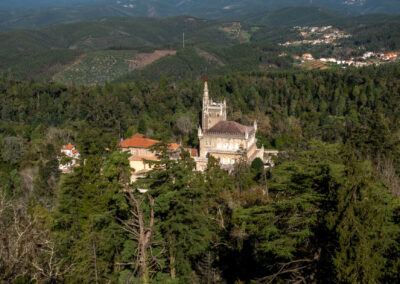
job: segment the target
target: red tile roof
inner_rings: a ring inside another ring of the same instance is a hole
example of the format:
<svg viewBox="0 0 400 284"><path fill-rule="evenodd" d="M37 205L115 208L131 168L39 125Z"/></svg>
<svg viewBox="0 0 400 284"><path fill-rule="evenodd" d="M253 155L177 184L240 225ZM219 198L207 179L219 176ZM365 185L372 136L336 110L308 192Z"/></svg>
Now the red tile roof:
<svg viewBox="0 0 400 284"><path fill-rule="evenodd" d="M66 145L61 149L64 150L71 150L76 147L72 144L68 144Z"/></svg>
<svg viewBox="0 0 400 284"><path fill-rule="evenodd" d="M78 151L79 150L75 149L72 151L74 154L78 152Z"/></svg>
<svg viewBox="0 0 400 284"><path fill-rule="evenodd" d="M170 143L169 146L170 151L171 150L175 150L180 147L180 145L175 143Z"/></svg>
<svg viewBox="0 0 400 284"><path fill-rule="evenodd" d="M136 148L148 148L158 143L159 143L159 141L145 138L140 134L136 134L131 137L121 142L121 147L127 148L131 147Z"/></svg>
<svg viewBox="0 0 400 284"><path fill-rule="evenodd" d="M198 150L195 148L184 148L184 150L189 152L191 157L198 157Z"/></svg>
<svg viewBox="0 0 400 284"><path fill-rule="evenodd" d="M132 137L125 140L120 143L121 147L126 148L149 148L154 145L158 143L160 143L160 141L146 138L144 138L144 136L145 135L137 133L139 134L134 134ZM170 143L169 145L169 149L171 150L175 150L180 147L180 145L175 143Z"/></svg>
<svg viewBox="0 0 400 284"><path fill-rule="evenodd" d="M198 150L196 149L191 149L191 153L190 151L192 157L198 157Z"/></svg>

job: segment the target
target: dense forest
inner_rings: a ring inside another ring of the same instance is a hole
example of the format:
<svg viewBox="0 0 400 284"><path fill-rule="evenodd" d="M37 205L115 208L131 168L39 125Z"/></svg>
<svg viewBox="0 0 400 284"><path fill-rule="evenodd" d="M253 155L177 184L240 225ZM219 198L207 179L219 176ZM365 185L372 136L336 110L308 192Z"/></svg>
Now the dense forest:
<svg viewBox="0 0 400 284"><path fill-rule="evenodd" d="M265 170L261 161L256 159L250 166L244 160L238 163L231 174L219 168L219 162L211 158L204 172L194 172L194 162L184 150L179 160L171 160L165 142L173 141L196 148L198 142L196 136L201 106L202 82L189 80L179 82L165 77L154 83L144 81L113 83L90 87L74 87L52 82L18 81L0 78L0 283L305 283L396 283L400 281L400 159L399 131L400 123L400 64L389 65L356 69L317 71L285 71L236 73L210 79L210 94L215 99L227 98L228 119L248 124L257 119L259 143L281 151L274 167ZM129 183L130 170L127 155L119 151L119 140L138 132L163 141L157 148L160 159L146 177L133 184ZM71 174L61 174L58 169L58 157L62 145L70 142L76 144L81 154L81 161ZM189 122L189 130L180 126L181 119Z"/></svg>

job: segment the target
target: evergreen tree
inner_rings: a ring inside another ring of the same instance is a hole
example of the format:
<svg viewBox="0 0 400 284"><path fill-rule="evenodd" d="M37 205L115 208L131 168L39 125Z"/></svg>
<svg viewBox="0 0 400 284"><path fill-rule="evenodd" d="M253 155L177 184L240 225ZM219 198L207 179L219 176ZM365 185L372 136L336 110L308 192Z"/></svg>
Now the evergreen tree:
<svg viewBox="0 0 400 284"><path fill-rule="evenodd" d="M327 217L328 227L336 232L337 236L337 243L333 260L337 274L337 279L342 283L363 283L378 282L382 276L388 260L385 258L385 254L392 244L394 235L399 229L398 225L395 225L392 218L394 205L393 200L388 190L381 181L377 180L373 175L371 167L368 162L361 163L351 159L347 163L344 173L344 182L333 195L333 201L336 205L335 211L329 213Z"/></svg>
<svg viewBox="0 0 400 284"><path fill-rule="evenodd" d="M183 281L187 281L190 277L193 268L192 265L193 261L205 251L209 245L211 234L210 227L210 223L205 213L205 199L206 193L202 175L194 171L195 164L188 152L182 151L178 160L172 160L169 158L171 154L168 150L168 145L158 145L159 158L162 160L156 164L148 177L140 182L141 186L147 186L150 192L154 197L155 205L156 229L161 235L165 245L167 266L171 278L173 279L177 277Z"/></svg>

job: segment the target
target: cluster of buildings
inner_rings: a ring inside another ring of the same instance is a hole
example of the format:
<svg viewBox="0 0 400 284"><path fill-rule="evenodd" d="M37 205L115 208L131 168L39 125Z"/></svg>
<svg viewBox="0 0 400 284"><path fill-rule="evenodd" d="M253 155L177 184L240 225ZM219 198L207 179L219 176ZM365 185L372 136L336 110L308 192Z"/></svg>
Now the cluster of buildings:
<svg viewBox="0 0 400 284"><path fill-rule="evenodd" d="M198 127L199 149L185 148L183 150L188 151L196 163L196 170L203 171L206 169L209 157L213 157L219 160L222 168L231 171L240 160L244 160L250 163L255 159L260 158L268 166L273 166L273 161L272 157L277 155L279 151L264 151L264 148L257 148L256 140L257 125L256 121L250 126L227 120L226 101L220 102L214 102L209 96L208 84L205 80L202 113L202 124ZM152 168L151 161L158 161L157 153L153 152L151 147L161 141L146 138L141 134L135 134L130 138L123 140L120 144L122 151L128 151L131 155L129 159L131 168L134 169L131 180L132 182L145 175ZM174 143L168 144L172 159L178 159L182 147Z"/></svg>
<svg viewBox="0 0 400 284"><path fill-rule="evenodd" d="M317 45L322 44L333 44L338 39L348 38L352 36L345 33L336 28L331 27L333 26L313 27L309 27L307 26L303 27L297 26L292 29L298 30L300 34L303 39L295 41L288 41L279 45L286 46L305 44Z"/></svg>
<svg viewBox="0 0 400 284"><path fill-rule="evenodd" d="M204 85L204 89L202 111L202 122L198 129L199 149L189 148L183 148L180 144L172 143L167 144L171 159L179 159L181 150L187 150L196 163L196 170L203 171L206 169L209 157L213 157L219 160L221 167L229 171L233 169L236 163L243 160L250 164L254 159L259 158L263 161L266 167L273 166L273 157L279 154L276 150L265 151L264 147L258 148L256 136L257 130L257 123L255 120L252 125L244 125L234 121L227 120L227 110L226 101L220 102L214 102L209 96L208 83L206 79ZM147 138L142 134L137 133L131 137L120 142L121 151L128 152L130 155L129 160L130 166L133 170L131 180L133 182L142 177L152 169L154 162L159 160L158 153L154 151L154 146L161 141ZM62 155L60 158L60 170L66 173L71 172L72 168L77 164L79 157L79 153L74 145L68 144L63 147L61 151ZM61 163L62 157L69 157L68 163L65 164Z"/></svg>
<svg viewBox="0 0 400 284"><path fill-rule="evenodd" d="M78 150L75 145L74 145L70 143L66 145L64 145L61 149L61 154L58 158L59 162L59 170L63 173L68 173L72 172L72 168L77 165L80 157L80 154Z"/></svg>
<svg viewBox="0 0 400 284"><path fill-rule="evenodd" d="M394 52L386 53L377 53L369 51L363 54L362 56L345 60L333 58L323 58L317 59L324 63L332 63L343 66L344 68L348 66L363 67L373 65L379 65L384 63L391 62L398 60L398 53ZM301 56L301 62L312 61L316 60L311 53L306 53ZM295 56L294 59L300 59L300 56Z"/></svg>

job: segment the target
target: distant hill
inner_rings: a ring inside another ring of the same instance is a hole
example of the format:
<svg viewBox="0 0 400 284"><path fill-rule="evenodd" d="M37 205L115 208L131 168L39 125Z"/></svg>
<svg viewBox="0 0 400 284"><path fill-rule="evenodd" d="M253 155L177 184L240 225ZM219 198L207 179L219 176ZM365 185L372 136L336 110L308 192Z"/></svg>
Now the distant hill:
<svg viewBox="0 0 400 284"><path fill-rule="evenodd" d="M217 29L218 22L191 17L182 17L163 19L139 18L120 18L96 20L69 24L52 26L40 29L30 30L13 30L0 33L0 50L5 50L14 49L16 52L21 51L39 51L47 49L61 48L65 48L73 50L82 49L97 49L126 46L143 46L158 45L166 43L171 44L182 41L182 32L186 31L186 40L190 42L192 40L207 40L207 37L212 37L214 42L234 42L223 32Z"/></svg>
<svg viewBox="0 0 400 284"><path fill-rule="evenodd" d="M250 23L259 25L276 26L317 25L330 24L338 21L338 19L344 18L340 13L330 10L318 7L287 7L279 10L246 15L239 18L243 21Z"/></svg>
<svg viewBox="0 0 400 284"><path fill-rule="evenodd" d="M162 77L174 77L178 79L198 78L207 73L214 76L240 71L251 71L293 68L293 55L310 52L317 56L348 56L354 53L361 53L365 50L381 51L392 50L400 50L400 17L383 15L367 15L356 17L345 17L325 9L310 7L286 8L272 12L253 14L241 17L245 20L236 21L209 20L188 16L183 16L161 19L155 18L133 17L102 19L52 26L29 30L18 29L0 32L0 75L18 79L55 80L67 83L86 84L102 83L113 80L158 80ZM353 36L342 40L338 46L294 46L287 49L277 44L301 39L300 32L292 27L296 25L317 25L333 25ZM151 54L155 51L168 53L152 61L145 58L156 58ZM140 55L144 62L150 62L138 69L136 55ZM182 48L183 32L185 33L185 49Z"/></svg>
<svg viewBox="0 0 400 284"><path fill-rule="evenodd" d="M182 45L182 33L185 32L186 44L205 42L210 42L214 44L231 45L241 42L227 32L220 29L220 22L184 16L165 19L137 18L119 18L98 20L46 27L41 29L27 30L12 30L0 33L0 72L8 76L24 79L41 79L53 75L63 69L62 66L71 64L84 54L90 57L92 53L98 50L114 50L119 51L130 50L138 52L144 50L150 51L161 48L175 48ZM119 60L127 60L131 58L113 54ZM94 55L104 59L105 53Z"/></svg>
<svg viewBox="0 0 400 284"><path fill-rule="evenodd" d="M279 57L280 48L275 44L288 39L293 35L289 28L271 28L238 22L208 20L186 16L165 19L143 18L115 18L73 23L31 30L11 30L0 33L0 74L17 79L54 79L68 83L86 84L103 83L133 71L126 79L146 79L157 80L163 76L173 76L181 79L200 76L206 73L218 75L234 71L246 71L262 69L291 68L291 58ZM156 50L171 50L178 51L176 55L167 55L140 70L135 70L129 62L135 62L135 55L139 53L150 53ZM269 38L265 41L275 45L265 47L250 45L253 35L261 33ZM185 35L185 49L182 49L183 31Z"/></svg>
<svg viewBox="0 0 400 284"><path fill-rule="evenodd" d="M134 16L163 18L181 15L191 15L203 18L214 19L228 18L233 19L240 19L247 14L257 14L261 12L268 14L281 9L292 7L297 7L296 17L303 18L307 22L309 10L303 10L299 7L321 7L321 21L326 14L328 20L333 14L327 10L334 10L336 15L344 16L374 13L386 13L393 14L400 13L400 2L396 0L270 0L143 0L61 0L57 1L43 0L9 0L0 2L0 29L44 27L50 25L75 22L93 19L100 19L104 18ZM285 20L288 26L291 22L290 14L283 13L281 18L276 14L265 22L278 23L282 24ZM261 20L266 16L261 16Z"/></svg>

